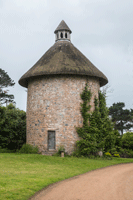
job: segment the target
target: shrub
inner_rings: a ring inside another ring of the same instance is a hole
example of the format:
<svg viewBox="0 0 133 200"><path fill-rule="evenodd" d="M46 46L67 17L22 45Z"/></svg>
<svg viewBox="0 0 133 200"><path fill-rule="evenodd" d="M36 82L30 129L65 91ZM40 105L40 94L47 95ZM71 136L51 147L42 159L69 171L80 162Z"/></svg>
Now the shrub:
<svg viewBox="0 0 133 200"><path fill-rule="evenodd" d="M14 150L8 150L10 149L0 147L0 153L14 153L16 151Z"/></svg>
<svg viewBox="0 0 133 200"><path fill-rule="evenodd" d="M133 158L133 151L129 149L123 149L121 148L119 153L120 155L120 157L127 158Z"/></svg>
<svg viewBox="0 0 133 200"><path fill-rule="evenodd" d="M67 157L65 156L70 156L66 153L65 152L65 150L64 145L60 145L57 152L54 154L53 155L53 156L57 156L60 157L61 156L61 152L64 152L64 156Z"/></svg>
<svg viewBox="0 0 133 200"><path fill-rule="evenodd" d="M72 154L72 156L77 157L81 157L82 156L80 150L78 148L76 149L75 150Z"/></svg>
<svg viewBox="0 0 133 200"><path fill-rule="evenodd" d="M35 146L35 147L29 144L24 144L18 152L19 153L32 154L37 154L39 150L37 146Z"/></svg>
<svg viewBox="0 0 133 200"><path fill-rule="evenodd" d="M129 132L125 133L122 137L122 146L123 148L133 150L133 132Z"/></svg>
<svg viewBox="0 0 133 200"><path fill-rule="evenodd" d="M63 145L60 145L58 149L58 152L61 153L62 151L65 152L65 149Z"/></svg>
<svg viewBox="0 0 133 200"><path fill-rule="evenodd" d="M108 159L112 159L112 155L108 152L107 151L104 155L104 157Z"/></svg>
<svg viewBox="0 0 133 200"><path fill-rule="evenodd" d="M114 153L114 157L120 157L120 156L117 152L115 155Z"/></svg>

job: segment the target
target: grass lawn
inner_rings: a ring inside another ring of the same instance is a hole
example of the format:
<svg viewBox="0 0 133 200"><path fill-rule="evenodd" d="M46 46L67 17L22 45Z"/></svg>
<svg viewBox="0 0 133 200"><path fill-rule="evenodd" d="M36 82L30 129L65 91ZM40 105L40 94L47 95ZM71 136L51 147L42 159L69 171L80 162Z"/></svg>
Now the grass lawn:
<svg viewBox="0 0 133 200"><path fill-rule="evenodd" d="M62 158L58 157L46 156L35 154L22 154L4 153L0 153L0 200L26 200L36 192L47 186L52 183L59 181L81 174L95 169L104 167L121 163L133 162L133 159L114 158L111 160L94 159L82 158L68 157Z"/></svg>

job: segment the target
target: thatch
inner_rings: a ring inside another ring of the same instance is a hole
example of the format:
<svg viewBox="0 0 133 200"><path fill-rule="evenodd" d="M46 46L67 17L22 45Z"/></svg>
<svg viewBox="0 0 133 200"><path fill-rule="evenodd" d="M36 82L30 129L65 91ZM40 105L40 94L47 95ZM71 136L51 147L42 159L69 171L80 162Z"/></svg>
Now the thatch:
<svg viewBox="0 0 133 200"><path fill-rule="evenodd" d="M70 32L71 34L72 32L68 26L63 19L60 24L58 26L54 32L55 33L59 32L57 31L61 31L65 30Z"/></svg>
<svg viewBox="0 0 133 200"><path fill-rule="evenodd" d="M108 80L105 75L92 64L72 43L67 41L58 41L37 61L37 63L22 76L19 81L19 84L24 87L28 87L28 80L31 78L40 76L55 75L78 75L94 77L99 78L100 83L100 87L108 83Z"/></svg>

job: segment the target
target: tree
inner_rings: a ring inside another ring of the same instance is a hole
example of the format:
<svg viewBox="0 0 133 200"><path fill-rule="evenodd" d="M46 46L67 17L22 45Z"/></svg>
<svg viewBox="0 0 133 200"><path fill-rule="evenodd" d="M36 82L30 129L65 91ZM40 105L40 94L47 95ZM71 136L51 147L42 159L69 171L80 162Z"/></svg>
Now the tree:
<svg viewBox="0 0 133 200"><path fill-rule="evenodd" d="M6 90L4 89L10 86L14 86L15 83L14 82L5 71L0 68L0 104L4 104L8 102L14 102L14 95L10 95L8 94L8 90Z"/></svg>
<svg viewBox="0 0 133 200"><path fill-rule="evenodd" d="M116 137L115 132L113 129L113 125L111 121L108 116L108 110L106 106L106 101L105 96L106 95L101 92L99 92L99 97L97 100L95 97L95 108L93 112L89 114L90 109L90 105L91 93L88 89L87 83L81 95L81 98L83 102L81 105L81 112L83 119L83 126L78 128L77 127L77 132L80 137L80 140L76 142L78 147L77 154L87 156L92 155L96 155L97 152L101 149L105 151L109 151L110 149L115 148Z"/></svg>
<svg viewBox="0 0 133 200"><path fill-rule="evenodd" d="M26 141L26 115L25 111L20 110L13 105L14 104L10 104L6 107L2 106L0 106L0 146L3 148L7 148L11 150L13 150L20 149L22 146Z"/></svg>
<svg viewBox="0 0 133 200"><path fill-rule="evenodd" d="M115 130L119 130L121 134L122 136L124 131L124 130L128 130L129 132L129 129L133 127L133 112L132 110L124 109L123 109L125 106L126 105L122 102L117 102L119 103L115 103L110 107L109 108L109 115L110 115L113 122L114 122L114 126Z"/></svg>
<svg viewBox="0 0 133 200"><path fill-rule="evenodd" d="M129 149L133 151L133 132L129 132L125 133L122 137L122 147L126 149Z"/></svg>

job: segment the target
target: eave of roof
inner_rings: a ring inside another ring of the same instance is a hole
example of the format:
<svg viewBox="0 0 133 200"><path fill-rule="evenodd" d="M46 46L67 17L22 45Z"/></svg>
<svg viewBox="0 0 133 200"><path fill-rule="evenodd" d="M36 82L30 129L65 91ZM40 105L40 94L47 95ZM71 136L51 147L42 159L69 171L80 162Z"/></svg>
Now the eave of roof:
<svg viewBox="0 0 133 200"><path fill-rule="evenodd" d="M100 83L100 87L108 83L108 81L107 77L90 62L71 42L65 41L58 41L37 61L37 63L22 76L19 81L19 84L24 87L28 87L28 80L31 78L40 76L53 75L77 75L94 77L99 78Z"/></svg>

